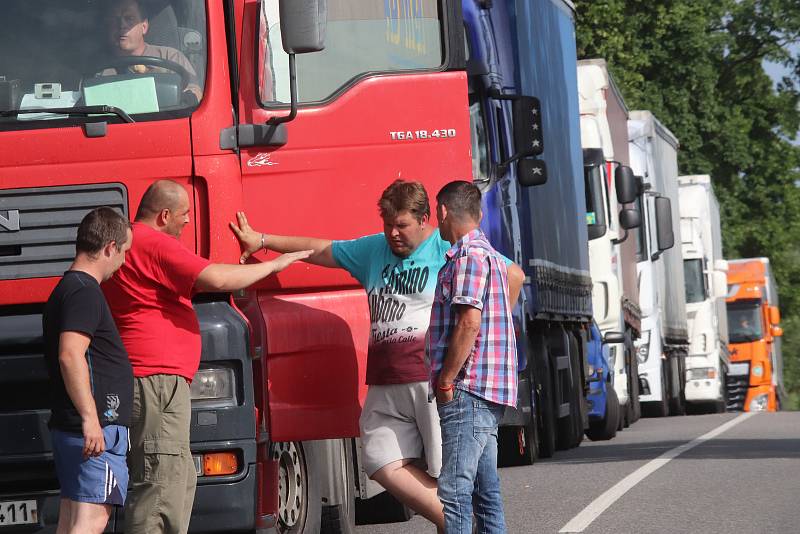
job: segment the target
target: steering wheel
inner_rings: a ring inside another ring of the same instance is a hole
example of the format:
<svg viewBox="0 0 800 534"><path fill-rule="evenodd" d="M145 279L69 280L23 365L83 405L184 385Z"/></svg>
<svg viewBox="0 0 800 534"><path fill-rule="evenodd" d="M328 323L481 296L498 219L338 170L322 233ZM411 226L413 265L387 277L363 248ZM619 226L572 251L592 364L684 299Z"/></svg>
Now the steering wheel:
<svg viewBox="0 0 800 534"><path fill-rule="evenodd" d="M118 72L122 69L127 69L134 65L144 65L162 68L177 73L181 78L182 90L186 90L192 76L186 68L175 62L158 57L150 56L120 56L104 62L99 68L99 71L109 68L115 68Z"/></svg>

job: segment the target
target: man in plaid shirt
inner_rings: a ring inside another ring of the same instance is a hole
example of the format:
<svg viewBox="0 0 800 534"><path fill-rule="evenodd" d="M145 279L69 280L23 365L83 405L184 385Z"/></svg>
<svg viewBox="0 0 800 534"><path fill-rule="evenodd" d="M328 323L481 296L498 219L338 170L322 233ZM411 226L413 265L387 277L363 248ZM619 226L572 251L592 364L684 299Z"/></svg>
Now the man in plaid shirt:
<svg viewBox="0 0 800 534"><path fill-rule="evenodd" d="M453 245L446 253L446 263L440 271L431 314L428 350L431 360L431 386L436 395L441 426L443 463L437 492L444 506L446 533L472 534L473 502L480 532L506 532L497 468L497 429L506 405L517 406L517 355L509 294L506 264L479 228L481 193L473 183L456 180L444 186L437 195L437 217L442 237Z"/></svg>

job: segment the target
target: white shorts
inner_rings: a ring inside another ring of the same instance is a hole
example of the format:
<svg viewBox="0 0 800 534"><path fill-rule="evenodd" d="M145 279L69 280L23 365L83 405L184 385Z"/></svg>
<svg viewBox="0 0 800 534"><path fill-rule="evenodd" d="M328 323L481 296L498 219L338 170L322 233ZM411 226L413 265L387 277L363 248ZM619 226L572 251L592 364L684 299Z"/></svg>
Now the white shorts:
<svg viewBox="0 0 800 534"><path fill-rule="evenodd" d="M435 401L428 402L429 382L415 382L414 384L370 385L360 419L360 427L363 450L363 462L365 470L370 477L377 471L388 464L402 459L419 459L431 476L438 477L441 469L442 461L442 443L438 412Z"/></svg>

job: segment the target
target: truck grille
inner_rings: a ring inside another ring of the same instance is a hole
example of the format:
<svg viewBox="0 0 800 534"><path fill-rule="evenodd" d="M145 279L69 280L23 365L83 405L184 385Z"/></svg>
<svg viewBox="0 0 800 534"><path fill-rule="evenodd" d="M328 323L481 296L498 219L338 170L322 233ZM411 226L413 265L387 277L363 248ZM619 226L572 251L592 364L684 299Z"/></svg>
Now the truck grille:
<svg viewBox="0 0 800 534"><path fill-rule="evenodd" d="M727 376L726 380L728 400L727 407L728 411L743 411L749 385L749 374L745 375L735 376Z"/></svg>
<svg viewBox="0 0 800 534"><path fill-rule="evenodd" d="M59 276L69 267L74 257L77 228L84 215L96 207L109 206L128 216L127 192L124 185L119 183L0 190L0 280L7 280Z"/></svg>
<svg viewBox="0 0 800 534"><path fill-rule="evenodd" d="M0 430L0 497L40 491L53 491L59 488L52 461L50 434L48 429L50 389L49 377L43 353L41 306L7 307L2 311L7 314L0 317Z"/></svg>

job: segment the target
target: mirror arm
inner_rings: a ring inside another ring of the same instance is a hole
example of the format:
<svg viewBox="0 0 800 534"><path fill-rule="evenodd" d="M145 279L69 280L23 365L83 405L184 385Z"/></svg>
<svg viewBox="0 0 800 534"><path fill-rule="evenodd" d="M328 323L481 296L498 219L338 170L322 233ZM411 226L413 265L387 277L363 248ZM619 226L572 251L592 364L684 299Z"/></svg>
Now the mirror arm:
<svg viewBox="0 0 800 534"><path fill-rule="evenodd" d="M624 234L622 238L620 239L614 239L610 242L614 245L620 244L627 240L628 236L629 238L629 233L628 229L624 229Z"/></svg>
<svg viewBox="0 0 800 534"><path fill-rule="evenodd" d="M271 117L266 124L271 125L276 125L292 121L297 115L298 98L297 91L296 68L295 62L296 58L294 53L289 54L290 93L290 112L288 115Z"/></svg>
<svg viewBox="0 0 800 534"><path fill-rule="evenodd" d="M509 165L527 156L532 155L524 152L521 152L513 155L508 159L496 164L497 173L497 177L499 178L505 175L508 169Z"/></svg>
<svg viewBox="0 0 800 534"><path fill-rule="evenodd" d="M664 251L657 251L651 255L651 261L657 261L660 257L663 252Z"/></svg>

